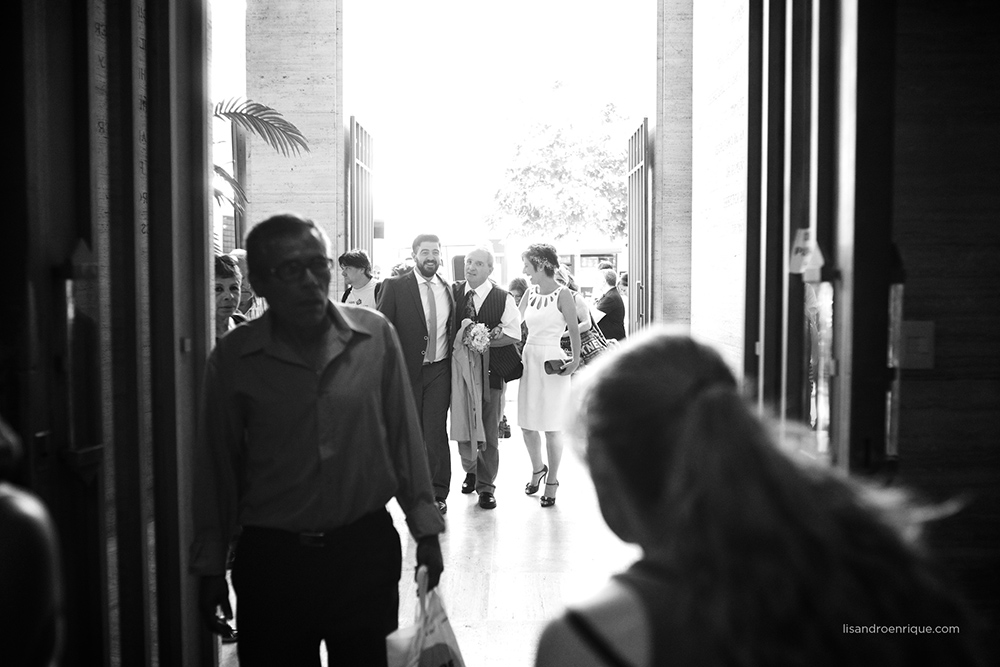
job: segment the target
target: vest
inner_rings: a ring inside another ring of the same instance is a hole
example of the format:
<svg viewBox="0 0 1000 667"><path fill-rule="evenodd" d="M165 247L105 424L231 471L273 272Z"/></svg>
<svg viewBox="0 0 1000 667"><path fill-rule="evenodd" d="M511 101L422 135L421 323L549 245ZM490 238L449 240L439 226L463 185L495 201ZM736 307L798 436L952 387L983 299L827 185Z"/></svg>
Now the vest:
<svg viewBox="0 0 1000 667"><path fill-rule="evenodd" d="M494 285L481 305L473 321L485 324L487 328L491 330L500 324L503 313L505 309L508 292ZM514 344L500 347L491 347L489 351L490 358L489 367L489 384L491 388L500 389L503 385L503 381L497 369L504 361L508 364L515 363L521 358ZM465 292L466 284L464 281L458 284L462 290L457 297L455 310L458 324L464 316L467 306L467 299L471 298L472 292Z"/></svg>

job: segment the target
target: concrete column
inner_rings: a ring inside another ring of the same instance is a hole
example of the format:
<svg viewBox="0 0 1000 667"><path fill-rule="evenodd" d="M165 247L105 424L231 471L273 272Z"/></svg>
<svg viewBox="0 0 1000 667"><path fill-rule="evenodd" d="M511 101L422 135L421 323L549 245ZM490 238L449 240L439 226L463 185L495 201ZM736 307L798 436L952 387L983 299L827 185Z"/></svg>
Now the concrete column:
<svg viewBox="0 0 1000 667"><path fill-rule="evenodd" d="M345 121L343 107L343 0L247 0L246 19L246 73L248 98L275 108L302 131L309 143L310 152L285 157L254 136L248 141L247 161L248 227L275 213L291 211L311 218L329 234L332 244L329 252L334 258L342 252L346 232Z"/></svg>
<svg viewBox="0 0 1000 667"><path fill-rule="evenodd" d="M692 172L692 85L693 63L693 0L660 0L658 8L657 67L657 111L654 141L652 271L653 298L652 311L654 320L689 325L691 317L691 222Z"/></svg>

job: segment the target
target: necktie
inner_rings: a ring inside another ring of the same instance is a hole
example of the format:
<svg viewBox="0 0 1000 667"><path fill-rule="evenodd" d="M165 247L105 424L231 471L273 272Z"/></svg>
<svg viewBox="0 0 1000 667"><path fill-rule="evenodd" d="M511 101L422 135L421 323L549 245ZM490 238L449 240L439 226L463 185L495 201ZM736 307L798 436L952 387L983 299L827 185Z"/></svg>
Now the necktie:
<svg viewBox="0 0 1000 667"><path fill-rule="evenodd" d="M428 337L427 347L425 355L426 362L431 363L436 361L435 355L437 344L437 324L436 301L431 285L431 281L425 281L425 285L427 289L428 305L428 319L427 323Z"/></svg>
<svg viewBox="0 0 1000 667"><path fill-rule="evenodd" d="M475 291L469 291L466 296L466 302L465 306L466 316L470 319L474 321L476 320L477 313L474 302Z"/></svg>

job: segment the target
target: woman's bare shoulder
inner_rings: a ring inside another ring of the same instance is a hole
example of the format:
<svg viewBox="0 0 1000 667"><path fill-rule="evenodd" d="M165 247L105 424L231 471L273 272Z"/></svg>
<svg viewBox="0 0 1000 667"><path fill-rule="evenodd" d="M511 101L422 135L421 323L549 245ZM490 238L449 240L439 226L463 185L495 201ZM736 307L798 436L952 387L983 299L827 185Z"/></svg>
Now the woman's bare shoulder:
<svg viewBox="0 0 1000 667"><path fill-rule="evenodd" d="M650 634L648 622L640 599L626 586L613 580L592 599L573 608L600 636L614 651L630 664L640 667L649 664L650 654ZM567 667L571 666L588 667L606 664L590 647L564 614L550 622L544 630L540 639L536 661L538 667Z"/></svg>

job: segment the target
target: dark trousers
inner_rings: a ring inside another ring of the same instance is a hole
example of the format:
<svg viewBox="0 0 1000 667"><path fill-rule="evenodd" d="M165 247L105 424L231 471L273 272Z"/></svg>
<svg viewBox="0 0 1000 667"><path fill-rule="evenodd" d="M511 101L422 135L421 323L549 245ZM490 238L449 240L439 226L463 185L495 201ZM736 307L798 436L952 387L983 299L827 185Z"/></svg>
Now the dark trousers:
<svg viewBox="0 0 1000 667"><path fill-rule="evenodd" d="M245 527L241 536L232 575L237 598L238 656L241 667L285 665L319 667L319 641L326 640L329 665L386 665L385 636L397 628L401 558L400 538L387 511L380 510L320 538L306 537L276 529Z"/></svg>
<svg viewBox="0 0 1000 667"><path fill-rule="evenodd" d="M451 477L451 462L449 442L447 430L447 414L450 406L451 384L450 360L423 365L419 377L413 384L413 391L418 413L420 417L433 488L435 497L447 498L449 492Z"/></svg>
<svg viewBox="0 0 1000 667"><path fill-rule="evenodd" d="M502 389L484 388L483 415L485 446L482 450L478 448L478 443L458 441L458 448L462 461L463 468L466 472L476 474L476 493L495 492L495 480L498 472L499 458L498 446L500 414L503 406Z"/></svg>

